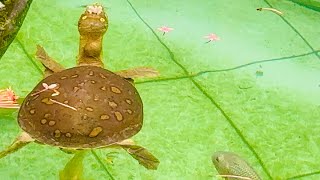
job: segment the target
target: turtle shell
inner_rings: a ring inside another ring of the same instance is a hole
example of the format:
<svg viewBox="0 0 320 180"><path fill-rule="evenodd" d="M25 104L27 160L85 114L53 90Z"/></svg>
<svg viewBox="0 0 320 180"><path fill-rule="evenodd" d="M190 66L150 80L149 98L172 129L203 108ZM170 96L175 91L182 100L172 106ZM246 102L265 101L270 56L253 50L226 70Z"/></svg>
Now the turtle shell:
<svg viewBox="0 0 320 180"><path fill-rule="evenodd" d="M61 71L45 78L39 83L25 99L20 109L18 116L18 123L22 129L38 142L50 145L68 148L75 148L80 149L102 147L129 138L139 132L143 123L143 105L140 97L134 86L122 77L102 68L93 66L80 66Z"/></svg>

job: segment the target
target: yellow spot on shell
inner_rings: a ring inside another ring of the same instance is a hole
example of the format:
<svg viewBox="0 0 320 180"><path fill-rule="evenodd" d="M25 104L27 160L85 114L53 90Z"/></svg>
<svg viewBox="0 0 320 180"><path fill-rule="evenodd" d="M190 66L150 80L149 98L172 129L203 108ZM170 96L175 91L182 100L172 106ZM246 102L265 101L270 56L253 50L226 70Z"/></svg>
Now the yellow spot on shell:
<svg viewBox="0 0 320 180"><path fill-rule="evenodd" d="M93 80L92 81L91 79L91 83L94 84L97 82Z"/></svg>
<svg viewBox="0 0 320 180"><path fill-rule="evenodd" d="M53 126L57 123L54 121L49 121L48 125L51 126Z"/></svg>
<svg viewBox="0 0 320 180"><path fill-rule="evenodd" d="M52 102L49 98L46 98L42 99L41 103L42 102L49 105L53 104L55 102Z"/></svg>
<svg viewBox="0 0 320 180"><path fill-rule="evenodd" d="M101 22L105 22L105 19L104 18L100 18L100 20Z"/></svg>
<svg viewBox="0 0 320 180"><path fill-rule="evenodd" d="M102 127L96 127L90 132L89 137L95 137L99 135L102 131L103 130Z"/></svg>
<svg viewBox="0 0 320 180"><path fill-rule="evenodd" d="M89 107L86 107L86 110L92 112L93 112L93 108Z"/></svg>
<svg viewBox="0 0 320 180"><path fill-rule="evenodd" d="M128 99L124 100L129 104L131 105L132 103L132 101Z"/></svg>
<svg viewBox="0 0 320 180"><path fill-rule="evenodd" d="M74 93L78 91L80 88L76 86L73 88L73 91Z"/></svg>
<svg viewBox="0 0 320 180"><path fill-rule="evenodd" d="M67 78L66 76L63 76L59 79L63 80Z"/></svg>
<svg viewBox="0 0 320 180"><path fill-rule="evenodd" d="M77 74L75 74L70 77L75 78L76 78L80 75Z"/></svg>
<svg viewBox="0 0 320 180"><path fill-rule="evenodd" d="M114 113L116 118L118 121L122 121L123 119L123 117L121 113L117 111Z"/></svg>
<svg viewBox="0 0 320 180"><path fill-rule="evenodd" d="M31 109L29 112L31 113L29 114L33 114L31 115L35 114L35 109Z"/></svg>
<svg viewBox="0 0 320 180"><path fill-rule="evenodd" d="M109 105L110 106L113 108L117 107L117 104L114 102L111 101L108 103Z"/></svg>
<svg viewBox="0 0 320 180"><path fill-rule="evenodd" d="M72 136L71 133L66 133L65 136L69 138Z"/></svg>
<svg viewBox="0 0 320 180"><path fill-rule="evenodd" d="M59 136L60 138L61 134L60 130L55 130L54 135L54 136L58 138Z"/></svg>
<svg viewBox="0 0 320 180"><path fill-rule="evenodd" d="M47 123L47 119L43 119L39 122L41 122L41 124L46 124Z"/></svg>
<svg viewBox="0 0 320 180"><path fill-rule="evenodd" d="M91 70L89 73L90 76L93 76L94 74L93 70L92 72Z"/></svg>
<svg viewBox="0 0 320 180"><path fill-rule="evenodd" d="M129 114L132 114L132 110L128 109L125 111Z"/></svg>
<svg viewBox="0 0 320 180"><path fill-rule="evenodd" d="M111 91L117 94L120 94L121 92L122 91L118 88L113 86L111 87Z"/></svg>
<svg viewBox="0 0 320 180"><path fill-rule="evenodd" d="M101 73L99 73L100 77L104 79L107 77L105 76Z"/></svg>
<svg viewBox="0 0 320 180"><path fill-rule="evenodd" d="M52 115L48 113L47 113L43 116L46 118L48 118Z"/></svg>
<svg viewBox="0 0 320 180"><path fill-rule="evenodd" d="M108 115L104 114L100 116L101 121L102 120L106 120L110 118Z"/></svg>
<svg viewBox="0 0 320 180"><path fill-rule="evenodd" d="M106 87L104 86L99 89L103 90L106 90Z"/></svg>

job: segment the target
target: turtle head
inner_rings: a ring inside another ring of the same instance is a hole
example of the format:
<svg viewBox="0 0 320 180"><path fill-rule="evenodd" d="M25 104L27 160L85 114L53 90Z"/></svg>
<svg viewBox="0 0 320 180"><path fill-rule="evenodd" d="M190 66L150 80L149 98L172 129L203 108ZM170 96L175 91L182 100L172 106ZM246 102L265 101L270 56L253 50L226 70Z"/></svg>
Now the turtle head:
<svg viewBox="0 0 320 180"><path fill-rule="evenodd" d="M79 20L78 23L78 28L79 32L81 35L92 34L96 33L100 35L105 33L107 31L108 25L108 18L104 12L104 7L98 4L94 4L92 5L87 6L86 11L81 15Z"/></svg>
<svg viewBox="0 0 320 180"><path fill-rule="evenodd" d="M102 60L102 42L103 36L107 30L108 26L108 19L106 15L102 6L97 4L87 6L85 11L80 17L78 24L78 28L80 35L80 45L78 58L77 65L90 65L102 67L104 66Z"/></svg>

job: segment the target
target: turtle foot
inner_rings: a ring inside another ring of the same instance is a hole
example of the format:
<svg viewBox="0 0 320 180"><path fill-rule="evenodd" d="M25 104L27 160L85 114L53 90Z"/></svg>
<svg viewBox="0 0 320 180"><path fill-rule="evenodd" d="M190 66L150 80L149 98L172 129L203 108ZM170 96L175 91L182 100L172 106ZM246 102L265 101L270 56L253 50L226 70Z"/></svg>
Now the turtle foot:
<svg viewBox="0 0 320 180"><path fill-rule="evenodd" d="M137 67L137 68L125 70L120 71L116 72L115 73L125 78L133 78L131 79L138 78L150 78L159 76L159 72L155 69L150 67Z"/></svg>
<svg viewBox="0 0 320 180"><path fill-rule="evenodd" d="M31 142L32 142L35 140L31 138L26 132L22 132L20 136L16 138L16 140L6 149L0 152L0 159L10 154L15 152Z"/></svg>
<svg viewBox="0 0 320 180"><path fill-rule="evenodd" d="M37 50L36 55L37 59L41 62L46 69L45 70L45 77L52 74L52 73L59 72L65 69L62 65L57 62L47 54L47 53L42 46L38 45L37 46Z"/></svg>
<svg viewBox="0 0 320 180"><path fill-rule="evenodd" d="M135 159L143 166L148 169L152 170L156 170L157 169L160 162L158 159L145 148L141 146L137 145L130 139L128 139L116 144L118 145L124 149Z"/></svg>

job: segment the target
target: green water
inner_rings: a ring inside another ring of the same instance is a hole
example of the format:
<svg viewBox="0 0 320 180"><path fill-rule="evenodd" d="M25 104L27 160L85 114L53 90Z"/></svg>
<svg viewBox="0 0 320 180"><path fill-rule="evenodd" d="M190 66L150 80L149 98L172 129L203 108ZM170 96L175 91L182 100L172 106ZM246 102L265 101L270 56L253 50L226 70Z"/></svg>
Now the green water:
<svg viewBox="0 0 320 180"><path fill-rule="evenodd" d="M180 1L158 0L151 1L141 0L110 0L101 2L105 5L109 19L109 29L104 38L104 62L107 68L114 71L143 66L156 68L161 74L159 78L137 80L136 86L144 103L144 124L142 129L133 139L140 145L144 146L161 161L157 170L147 170L123 150L101 149L86 153L83 164L84 179L108 179L107 168L115 179L216 179L217 172L212 165L211 156L215 151L233 151L245 158L256 170L263 179L320 179L320 120L320 37L320 13L286 0L245 0L241 1L227 0L194 0ZM66 67L74 67L78 48L77 20L84 10L82 6L96 1L74 0L64 1L34 0L25 21L16 38L0 61L0 89L11 86L22 98L42 79L42 67L34 58L37 43L42 45L50 55ZM73 156L53 147L32 143L15 153L0 160L0 179L59 179L59 173ZM13 141L20 131L16 120L17 110L0 110L0 149L3 149ZM256 11L256 8L272 6L285 14L281 16L269 11ZM221 40L207 43L203 37L211 33L217 34ZM164 25L174 28L170 33L163 34L156 29Z"/></svg>

